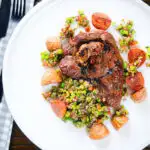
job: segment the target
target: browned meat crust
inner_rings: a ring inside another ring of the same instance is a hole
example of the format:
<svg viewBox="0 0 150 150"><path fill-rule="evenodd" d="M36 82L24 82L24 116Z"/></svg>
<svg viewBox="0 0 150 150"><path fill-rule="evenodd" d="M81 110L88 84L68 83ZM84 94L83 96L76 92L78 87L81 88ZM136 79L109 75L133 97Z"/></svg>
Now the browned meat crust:
<svg viewBox="0 0 150 150"><path fill-rule="evenodd" d="M123 70L123 61L121 56L117 48L116 43L113 37L110 33L98 30L98 31L87 33L81 33L74 37L74 39L73 39L68 42L66 47L69 47L69 50L64 49L65 53L66 56L62 59L59 66L63 74L77 79L80 78L89 79L93 79L98 81L99 94L100 98L106 100L107 104L111 106L116 108L120 106L120 100L121 102L124 81Z"/></svg>

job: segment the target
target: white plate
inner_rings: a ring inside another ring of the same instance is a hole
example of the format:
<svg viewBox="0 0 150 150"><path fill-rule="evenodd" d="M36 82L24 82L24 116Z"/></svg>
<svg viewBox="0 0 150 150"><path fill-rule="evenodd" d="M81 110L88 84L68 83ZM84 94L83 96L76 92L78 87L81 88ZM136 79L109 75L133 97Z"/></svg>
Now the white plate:
<svg viewBox="0 0 150 150"><path fill-rule="evenodd" d="M150 11L146 5L139 1L129 0L54 0L41 3L28 13L18 26L15 31L10 41L4 58L3 79L5 96L10 110L15 120L27 137L41 148L45 150L87 150L140 150L150 142L150 128L149 124L150 114L150 100L149 98L144 102L140 104L134 104L130 99L125 102L125 104L130 113L130 119L127 125L118 132L114 130L108 122L107 125L111 132L110 136L103 140L93 141L88 138L84 129L77 129L68 123L65 123L56 117L48 103L44 101L41 95L42 87L41 89L40 82L44 70L41 65L40 58L40 52L45 49L45 41L47 36L58 35L60 30L64 23L65 18L68 16L75 15L79 9L83 9L89 16L96 11L105 12L111 17L113 21L118 21L125 18L134 20L135 26L137 33L137 38L142 46L150 45L150 21L149 19ZM143 67L141 70L143 71L145 78L147 91L150 92L150 77L149 79L150 70Z"/></svg>

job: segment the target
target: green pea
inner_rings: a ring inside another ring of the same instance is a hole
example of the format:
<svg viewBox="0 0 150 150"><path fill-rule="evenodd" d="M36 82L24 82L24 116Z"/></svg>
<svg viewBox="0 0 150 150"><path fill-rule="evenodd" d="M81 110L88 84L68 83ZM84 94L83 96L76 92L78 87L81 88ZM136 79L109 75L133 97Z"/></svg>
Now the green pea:
<svg viewBox="0 0 150 150"><path fill-rule="evenodd" d="M118 111L116 111L116 115L119 116L120 116L120 112Z"/></svg>
<svg viewBox="0 0 150 150"><path fill-rule="evenodd" d="M127 29L130 30L132 29L132 25L128 24L130 25L127 25Z"/></svg>
<svg viewBox="0 0 150 150"><path fill-rule="evenodd" d="M99 102L101 101L100 98L97 98L96 101Z"/></svg>
<svg viewBox="0 0 150 150"><path fill-rule="evenodd" d="M130 66L130 71L131 71L135 72L136 70L136 66Z"/></svg>
<svg viewBox="0 0 150 150"><path fill-rule="evenodd" d="M123 63L123 68L126 69L127 69L127 62L125 60Z"/></svg>
<svg viewBox="0 0 150 150"><path fill-rule="evenodd" d="M129 32L126 30L120 30L120 34L124 36L128 36Z"/></svg>
<svg viewBox="0 0 150 150"><path fill-rule="evenodd" d="M66 23L68 24L72 24L74 22L74 18L76 17L70 17L66 18Z"/></svg>
<svg viewBox="0 0 150 150"><path fill-rule="evenodd" d="M65 87L65 83L63 81L60 85L61 88L64 88Z"/></svg>
<svg viewBox="0 0 150 150"><path fill-rule="evenodd" d="M78 13L80 16L84 16L84 11L83 10L79 10Z"/></svg>
<svg viewBox="0 0 150 150"><path fill-rule="evenodd" d="M131 31L132 36L133 35L137 32L133 29L132 31Z"/></svg>
<svg viewBox="0 0 150 150"><path fill-rule="evenodd" d="M117 27L117 30L121 30L123 27L124 26L120 25Z"/></svg>
<svg viewBox="0 0 150 150"><path fill-rule="evenodd" d="M63 54L63 50L61 49L59 49L55 52L60 55Z"/></svg>
<svg viewBox="0 0 150 150"><path fill-rule="evenodd" d="M112 24L111 22L112 26L116 26L116 22L112 22Z"/></svg>

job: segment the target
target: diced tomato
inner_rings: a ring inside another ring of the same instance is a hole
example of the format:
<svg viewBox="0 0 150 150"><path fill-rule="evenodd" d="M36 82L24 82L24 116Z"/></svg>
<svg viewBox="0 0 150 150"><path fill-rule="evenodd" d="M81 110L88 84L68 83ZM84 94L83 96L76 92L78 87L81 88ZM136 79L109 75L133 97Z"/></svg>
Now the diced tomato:
<svg viewBox="0 0 150 150"><path fill-rule="evenodd" d="M144 88L140 89L140 90L136 92L131 95L132 100L136 103L139 103L145 100L146 96L146 90L147 89Z"/></svg>
<svg viewBox="0 0 150 150"><path fill-rule="evenodd" d="M123 115L124 116L114 116L111 121L112 124L116 130L118 130L124 126L128 121L128 117Z"/></svg>
<svg viewBox="0 0 150 150"><path fill-rule="evenodd" d="M126 78L126 82L130 89L137 91L144 87L144 78L141 72L138 72L134 74L134 76L131 75Z"/></svg>
<svg viewBox="0 0 150 150"><path fill-rule="evenodd" d="M88 27L85 27L85 31L88 32L90 32L91 29L90 26L86 26Z"/></svg>
<svg viewBox="0 0 150 150"><path fill-rule="evenodd" d="M93 91L94 89L94 87L92 86L88 88L89 91Z"/></svg>
<svg viewBox="0 0 150 150"><path fill-rule="evenodd" d="M94 13L93 12L92 19L92 23L95 28L103 30L107 30L111 24L111 20L106 14L98 12Z"/></svg>
<svg viewBox="0 0 150 150"><path fill-rule="evenodd" d="M67 109L66 106L66 105L63 101L59 100L54 100L50 101L50 102L52 109L56 115L60 118L63 118L65 114Z"/></svg>
<svg viewBox="0 0 150 150"><path fill-rule="evenodd" d="M97 140L101 139L105 137L109 134L109 131L106 126L100 123L94 123L90 129L89 132L89 137L94 140Z"/></svg>
<svg viewBox="0 0 150 150"><path fill-rule="evenodd" d="M138 68L139 67L145 62L146 58L146 54L143 50L137 48L129 50L128 57L129 62L132 64L137 63ZM137 61L139 62L136 62Z"/></svg>

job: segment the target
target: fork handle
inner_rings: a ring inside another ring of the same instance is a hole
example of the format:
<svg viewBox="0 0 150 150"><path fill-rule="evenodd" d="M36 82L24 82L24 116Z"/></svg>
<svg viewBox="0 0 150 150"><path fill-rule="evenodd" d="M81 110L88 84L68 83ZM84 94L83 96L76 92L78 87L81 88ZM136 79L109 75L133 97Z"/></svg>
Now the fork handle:
<svg viewBox="0 0 150 150"><path fill-rule="evenodd" d="M1 70L0 79L0 102L1 104L3 94L3 90L2 77L2 72Z"/></svg>

